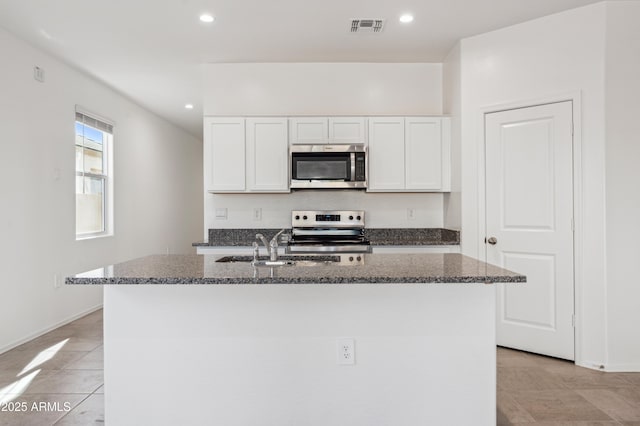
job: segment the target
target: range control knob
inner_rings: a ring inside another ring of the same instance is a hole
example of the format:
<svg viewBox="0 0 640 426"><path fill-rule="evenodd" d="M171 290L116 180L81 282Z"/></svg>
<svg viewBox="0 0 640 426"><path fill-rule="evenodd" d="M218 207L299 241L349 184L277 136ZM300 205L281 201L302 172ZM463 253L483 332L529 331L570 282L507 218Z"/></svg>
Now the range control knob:
<svg viewBox="0 0 640 426"><path fill-rule="evenodd" d="M354 218L351 214L349 217L349 220L353 220Z"/></svg>
<svg viewBox="0 0 640 426"><path fill-rule="evenodd" d="M297 214L295 217L295 220L299 220L300 218L299 214L298 216Z"/></svg>
<svg viewBox="0 0 640 426"><path fill-rule="evenodd" d="M361 256L357 256L356 260L359 261L361 261Z"/></svg>
<svg viewBox="0 0 640 426"><path fill-rule="evenodd" d="M308 218L305 214L303 217L303 220L307 220Z"/></svg>
<svg viewBox="0 0 640 426"><path fill-rule="evenodd" d="M353 261L354 260L353 256L350 256L349 259L349 261Z"/></svg>
<svg viewBox="0 0 640 426"><path fill-rule="evenodd" d="M357 217L358 222L359 221L361 220L361 216L359 214Z"/></svg>

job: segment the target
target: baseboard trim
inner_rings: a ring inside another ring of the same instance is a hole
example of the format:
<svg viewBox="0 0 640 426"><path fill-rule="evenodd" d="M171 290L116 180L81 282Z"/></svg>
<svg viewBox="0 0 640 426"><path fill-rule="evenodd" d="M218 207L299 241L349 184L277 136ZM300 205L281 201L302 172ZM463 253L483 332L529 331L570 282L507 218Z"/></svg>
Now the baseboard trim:
<svg viewBox="0 0 640 426"><path fill-rule="evenodd" d="M599 364L595 362L590 362L576 362L576 365L598 371L607 372L617 372L615 373L624 372L640 372L640 363L618 364L611 364L607 365Z"/></svg>
<svg viewBox="0 0 640 426"><path fill-rule="evenodd" d="M627 364L614 364L606 365L604 371L609 372L628 372L635 373L640 372L640 363L629 363Z"/></svg>
<svg viewBox="0 0 640 426"><path fill-rule="evenodd" d="M25 337L0 348L0 355L23 344L34 339L43 335L55 329L72 322L78 319L96 311L103 308L103 304L101 303L97 305L79 313L73 315L57 323L40 330Z"/></svg>
<svg viewBox="0 0 640 426"><path fill-rule="evenodd" d="M584 361L578 362L580 361L576 360L575 365L586 368L598 371L605 371L604 367L602 364L592 361Z"/></svg>

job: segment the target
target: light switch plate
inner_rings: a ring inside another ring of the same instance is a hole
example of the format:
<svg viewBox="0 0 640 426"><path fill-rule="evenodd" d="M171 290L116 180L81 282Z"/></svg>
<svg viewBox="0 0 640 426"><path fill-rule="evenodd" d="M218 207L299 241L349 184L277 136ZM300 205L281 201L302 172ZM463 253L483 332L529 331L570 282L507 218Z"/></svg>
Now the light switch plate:
<svg viewBox="0 0 640 426"><path fill-rule="evenodd" d="M44 70L43 68L36 66L34 66L34 78L35 80L40 82L44 82L45 79Z"/></svg>
<svg viewBox="0 0 640 426"><path fill-rule="evenodd" d="M215 211L215 219L218 220L226 220L228 217L228 213L227 208L216 208Z"/></svg>

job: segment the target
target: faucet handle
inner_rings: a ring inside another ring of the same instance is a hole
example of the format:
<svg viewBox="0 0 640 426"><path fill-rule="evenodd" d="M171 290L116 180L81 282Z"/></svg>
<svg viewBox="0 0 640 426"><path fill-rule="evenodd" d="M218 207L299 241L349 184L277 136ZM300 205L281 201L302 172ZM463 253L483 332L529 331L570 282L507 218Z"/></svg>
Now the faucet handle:
<svg viewBox="0 0 640 426"><path fill-rule="evenodd" d="M286 229L285 227L275 234L271 241L271 243L277 245L278 241L278 238L283 234Z"/></svg>

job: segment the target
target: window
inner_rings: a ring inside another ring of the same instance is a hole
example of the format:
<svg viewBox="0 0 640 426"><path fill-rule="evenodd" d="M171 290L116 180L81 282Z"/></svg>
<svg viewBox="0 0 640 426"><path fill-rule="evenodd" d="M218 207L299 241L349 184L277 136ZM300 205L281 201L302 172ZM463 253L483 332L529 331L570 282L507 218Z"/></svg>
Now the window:
<svg viewBox="0 0 640 426"><path fill-rule="evenodd" d="M111 157L113 134L113 125L106 121L76 110L75 129L76 199L76 239L81 239L111 234L112 230L112 166Z"/></svg>

